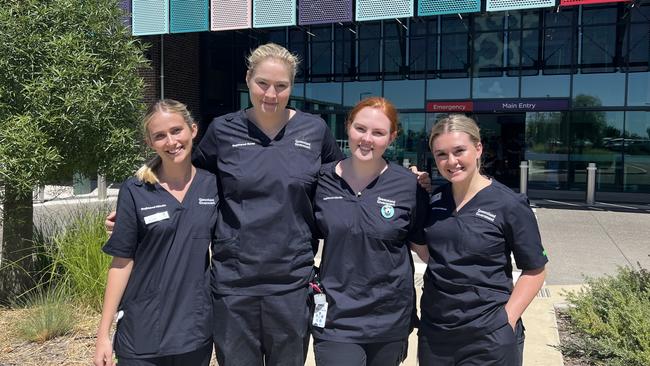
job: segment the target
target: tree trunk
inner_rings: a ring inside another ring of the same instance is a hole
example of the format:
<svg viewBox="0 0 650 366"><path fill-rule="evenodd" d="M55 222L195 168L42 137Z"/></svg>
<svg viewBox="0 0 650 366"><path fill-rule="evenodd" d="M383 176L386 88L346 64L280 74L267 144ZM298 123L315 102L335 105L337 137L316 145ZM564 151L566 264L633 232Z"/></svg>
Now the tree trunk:
<svg viewBox="0 0 650 366"><path fill-rule="evenodd" d="M33 241L33 208L31 192L20 194L5 186L5 194L3 203L2 240L0 247L0 304L10 305L15 300L16 296L31 288L35 285L31 276L34 265L34 258L35 247Z"/></svg>

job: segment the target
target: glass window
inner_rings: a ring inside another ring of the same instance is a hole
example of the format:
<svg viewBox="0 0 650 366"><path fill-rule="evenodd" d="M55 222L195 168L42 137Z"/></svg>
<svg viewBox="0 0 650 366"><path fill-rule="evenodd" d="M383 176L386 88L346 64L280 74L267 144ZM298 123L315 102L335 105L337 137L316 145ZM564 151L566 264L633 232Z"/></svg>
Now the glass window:
<svg viewBox="0 0 650 366"><path fill-rule="evenodd" d="M328 81L332 71L332 44L329 42L311 42L310 65L310 77L311 81Z"/></svg>
<svg viewBox="0 0 650 366"><path fill-rule="evenodd" d="M385 79L399 79L404 78L404 61L406 52L405 45L405 41L397 39L384 39L384 61L383 68Z"/></svg>
<svg viewBox="0 0 650 366"><path fill-rule="evenodd" d="M469 68L469 37L468 33L460 33L456 34L441 34L440 57L440 77L467 77Z"/></svg>
<svg viewBox="0 0 650 366"><path fill-rule="evenodd" d="M382 96L381 81L371 81L369 82L348 82L344 83L344 106L348 107L352 107L358 102L363 99L372 96Z"/></svg>
<svg viewBox="0 0 650 366"><path fill-rule="evenodd" d="M459 79L430 79L426 81L427 100L439 100L470 99L470 78L461 78Z"/></svg>
<svg viewBox="0 0 650 366"><path fill-rule="evenodd" d="M380 72L380 44L381 28L379 22L359 23L358 28L359 43L358 56L358 70L359 80L378 80Z"/></svg>
<svg viewBox="0 0 650 366"><path fill-rule="evenodd" d="M611 74L578 74L574 75L573 92L574 107L583 108L603 106L623 106L625 95L623 91L625 87L625 74L619 73L613 73Z"/></svg>
<svg viewBox="0 0 650 366"><path fill-rule="evenodd" d="M424 98L425 94L425 80L402 80L400 81L384 81L384 96L392 102L398 109L425 109L425 102Z"/></svg>
<svg viewBox="0 0 650 366"><path fill-rule="evenodd" d="M572 26L576 24L577 10L578 7L564 7L561 12L556 12L555 9L549 9L544 12L544 25L546 28L551 27L557 27Z"/></svg>
<svg viewBox="0 0 650 366"><path fill-rule="evenodd" d="M529 160L529 186L534 189L541 188L566 189L567 183L568 151L569 152L567 133L567 112L527 112L526 117L525 148L525 160Z"/></svg>
<svg viewBox="0 0 650 366"><path fill-rule="evenodd" d="M428 147L427 134L425 130L425 113L400 113L400 129L397 137L395 141L386 151L384 155L388 160L397 162L402 165L413 164L420 166L421 162L425 161L427 157Z"/></svg>
<svg viewBox="0 0 650 366"><path fill-rule="evenodd" d="M437 45L436 43L428 42L426 37L422 36L423 37L411 37L409 41L409 46L410 50L409 55L409 78L413 79L416 78L425 78L428 70L435 70L435 66ZM426 66L433 63L434 67L428 67Z"/></svg>
<svg viewBox="0 0 650 366"><path fill-rule="evenodd" d="M630 9L631 17L632 22L650 22L650 4L641 4L639 1L636 6Z"/></svg>
<svg viewBox="0 0 650 366"><path fill-rule="evenodd" d="M503 73L503 66L504 44L503 40L504 36L504 32L492 32L488 33L481 33L475 34L473 45L474 54L473 71L473 76L501 76Z"/></svg>
<svg viewBox="0 0 650 366"><path fill-rule="evenodd" d="M624 41L625 57L627 59L629 70L634 71L647 71L650 52L650 24L643 23L641 24L630 24L630 31L626 33L626 37Z"/></svg>
<svg viewBox="0 0 650 366"><path fill-rule="evenodd" d="M521 80L521 97L524 98L540 97L544 98L563 97L570 97L570 75L539 75L537 76L523 76Z"/></svg>
<svg viewBox="0 0 650 366"><path fill-rule="evenodd" d="M543 60L543 69L545 74L566 74L570 73L572 65L572 60L574 59L573 52L577 41L573 35L572 28L545 28L544 33Z"/></svg>
<svg viewBox="0 0 650 366"><path fill-rule="evenodd" d="M495 77L473 78L473 98L507 98L518 97L519 92L518 88L519 84L519 77L509 77Z"/></svg>
<svg viewBox="0 0 650 366"><path fill-rule="evenodd" d="M356 50L354 39L356 31L352 27L344 26L336 26L335 31L334 58L334 66L335 80L339 81L344 80L352 80L356 74L354 59L355 59L355 48Z"/></svg>
<svg viewBox="0 0 650 366"><path fill-rule="evenodd" d="M286 29L278 29L276 30L270 30L268 33L268 41L271 42L275 43L282 46L286 45Z"/></svg>
<svg viewBox="0 0 650 366"><path fill-rule="evenodd" d="M582 45L581 60L580 60L582 72L614 72L617 68L621 66L621 52L623 39L622 34L618 34L617 30L621 29L614 24L610 25L583 27L582 31Z"/></svg>
<svg viewBox="0 0 650 366"><path fill-rule="evenodd" d="M324 106L329 106L340 107L342 103L342 83L333 82L331 83L310 83L306 84L305 97L306 101L312 105L319 104L319 109L323 109Z"/></svg>
<svg viewBox="0 0 650 366"><path fill-rule="evenodd" d="M642 106L646 107L650 106L650 73L646 72L641 73L628 73L628 81L627 104L629 106Z"/></svg>
<svg viewBox="0 0 650 366"><path fill-rule="evenodd" d="M582 17L581 25L608 24L612 24L617 22L617 5L612 6L610 5L607 6L597 5L594 6L583 6Z"/></svg>
<svg viewBox="0 0 650 366"><path fill-rule="evenodd" d="M569 138L571 158L569 177L573 188L580 189L586 189L586 168L590 162L597 164L597 190L606 191L621 190L623 177L622 152L612 147L612 141L622 140L624 112L586 111L579 112L573 112L569 130Z"/></svg>
<svg viewBox="0 0 650 366"><path fill-rule="evenodd" d="M627 112L626 117L626 126L624 148L624 191L646 193L650 193L650 112Z"/></svg>
<svg viewBox="0 0 650 366"><path fill-rule="evenodd" d="M288 50L297 55L302 60L307 60L307 53L306 48L307 44L306 39L306 34L303 30L299 29L292 29L289 33L289 45ZM300 63L297 72L295 80L300 82L304 81L305 75L305 68L307 67L304 63Z"/></svg>
<svg viewBox="0 0 650 366"><path fill-rule="evenodd" d="M503 30L504 28L505 13L500 12L498 13L489 13L486 15L481 15L477 14L474 18L474 25L476 31L488 31Z"/></svg>
<svg viewBox="0 0 650 366"><path fill-rule="evenodd" d="M304 83L294 83L291 90L291 96L301 98L299 97L304 97L305 93L304 89L305 85Z"/></svg>

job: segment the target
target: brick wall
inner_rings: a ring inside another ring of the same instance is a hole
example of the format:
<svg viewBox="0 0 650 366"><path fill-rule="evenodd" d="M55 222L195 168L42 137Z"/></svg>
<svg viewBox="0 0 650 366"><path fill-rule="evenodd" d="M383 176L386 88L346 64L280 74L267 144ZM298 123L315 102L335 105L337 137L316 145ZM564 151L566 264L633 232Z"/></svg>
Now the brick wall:
<svg viewBox="0 0 650 366"><path fill-rule="evenodd" d="M201 117L200 102L200 74L199 33L187 33L185 34L176 34L164 35L163 42L164 48L163 52L164 62L163 67L164 97L178 100L188 105L190 110L197 119ZM160 66L161 47L160 36L147 36L140 38L150 45L147 52L147 57L151 62L151 68L139 71L145 82L145 103L150 104L160 99Z"/></svg>

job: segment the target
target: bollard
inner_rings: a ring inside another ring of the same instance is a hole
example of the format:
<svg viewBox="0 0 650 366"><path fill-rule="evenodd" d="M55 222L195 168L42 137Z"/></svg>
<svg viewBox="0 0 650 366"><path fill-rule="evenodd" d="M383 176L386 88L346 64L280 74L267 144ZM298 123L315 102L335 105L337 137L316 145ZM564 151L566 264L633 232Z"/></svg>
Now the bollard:
<svg viewBox="0 0 650 366"><path fill-rule="evenodd" d="M45 186L43 185L39 185L38 187L38 191L37 200L42 203L45 202Z"/></svg>
<svg viewBox="0 0 650 366"><path fill-rule="evenodd" d="M587 179L586 202L587 204L592 205L595 203L595 192L596 176L596 172L597 168L595 163L589 163L587 168Z"/></svg>
<svg viewBox="0 0 650 366"><path fill-rule="evenodd" d="M520 193L526 195L527 193L528 170L529 169L528 162L529 161L521 161L520 166Z"/></svg>
<svg viewBox="0 0 650 366"><path fill-rule="evenodd" d="M98 174L97 179L98 199L101 200L106 200L107 198L107 185L105 176L101 175Z"/></svg>

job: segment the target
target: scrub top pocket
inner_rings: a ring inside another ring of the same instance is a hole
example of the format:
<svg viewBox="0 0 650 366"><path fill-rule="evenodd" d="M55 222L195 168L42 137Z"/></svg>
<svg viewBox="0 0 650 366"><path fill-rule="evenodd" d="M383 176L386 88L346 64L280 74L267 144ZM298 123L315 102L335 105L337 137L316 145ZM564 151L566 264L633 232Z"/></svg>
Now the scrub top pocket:
<svg viewBox="0 0 650 366"><path fill-rule="evenodd" d="M320 162L319 155L311 151L301 147L294 146L293 148L289 150L290 155L287 161L291 162L289 168L289 176L300 182L310 185L316 182L318 171L320 167Z"/></svg>
<svg viewBox="0 0 650 366"><path fill-rule="evenodd" d="M125 303L121 310L125 312L118 324L115 345L116 352L119 356L122 350L132 354L142 355L145 354L154 354L158 352L161 341L161 333L159 325L160 309L160 301L157 291L144 297Z"/></svg>

